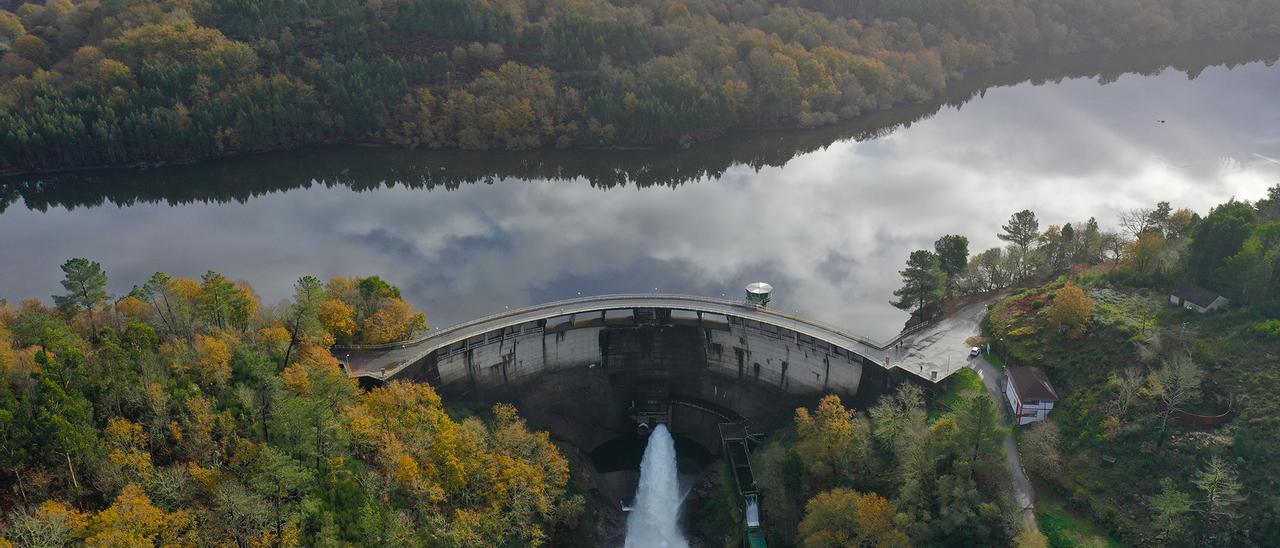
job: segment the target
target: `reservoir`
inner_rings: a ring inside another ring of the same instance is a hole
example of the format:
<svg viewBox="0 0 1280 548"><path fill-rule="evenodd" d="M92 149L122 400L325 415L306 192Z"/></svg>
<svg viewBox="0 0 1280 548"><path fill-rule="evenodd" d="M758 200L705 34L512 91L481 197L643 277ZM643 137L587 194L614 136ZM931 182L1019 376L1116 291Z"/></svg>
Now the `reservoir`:
<svg viewBox="0 0 1280 548"><path fill-rule="evenodd" d="M907 314L888 305L906 257L945 234L966 235L972 254L1002 243L994 236L1013 211L1032 209L1043 227L1096 217L1104 228L1115 226L1118 212L1164 201L1201 212L1229 198L1256 200L1280 179L1280 67L1273 66L1279 47L1257 46L1219 51L1206 48L1010 69L967 80L936 102L885 112L824 128L740 134L684 149L495 152L382 148L341 145L268 153L144 170L120 169L0 178L0 297L13 301L60 292L58 266L75 255L102 262L117 296L158 270L195 278L211 269L251 283L268 305L288 296L298 276L378 275L397 285L439 328L509 308L584 295L654 292L736 297L746 283L765 279L777 288L774 305L881 340L900 330Z"/></svg>

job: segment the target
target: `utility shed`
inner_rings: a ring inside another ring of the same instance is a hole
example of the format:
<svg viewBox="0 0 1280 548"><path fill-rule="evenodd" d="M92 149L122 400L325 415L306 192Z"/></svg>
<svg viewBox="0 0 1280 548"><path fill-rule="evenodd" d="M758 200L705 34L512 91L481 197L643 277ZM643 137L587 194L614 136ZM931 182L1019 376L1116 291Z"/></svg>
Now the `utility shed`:
<svg viewBox="0 0 1280 548"><path fill-rule="evenodd" d="M1043 370L1037 367L1009 367L1005 393L1014 416L1016 425L1023 425L1044 420L1059 398Z"/></svg>
<svg viewBox="0 0 1280 548"><path fill-rule="evenodd" d="M1230 301L1215 292L1193 285L1187 285L1179 288L1170 294L1170 303L1190 310L1194 310L1200 313L1206 313L1226 306Z"/></svg>

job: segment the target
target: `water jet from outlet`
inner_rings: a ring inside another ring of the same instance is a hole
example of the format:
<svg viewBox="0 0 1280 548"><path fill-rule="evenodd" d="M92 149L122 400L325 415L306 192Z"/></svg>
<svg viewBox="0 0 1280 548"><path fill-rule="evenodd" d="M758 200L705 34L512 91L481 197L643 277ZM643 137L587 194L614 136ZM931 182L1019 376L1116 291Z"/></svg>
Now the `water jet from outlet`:
<svg viewBox="0 0 1280 548"><path fill-rule="evenodd" d="M650 435L641 463L641 473L636 498L628 516L625 548L688 548L688 543L678 526L679 512L683 497L678 486L678 476L676 454L673 439L665 425L659 424Z"/></svg>

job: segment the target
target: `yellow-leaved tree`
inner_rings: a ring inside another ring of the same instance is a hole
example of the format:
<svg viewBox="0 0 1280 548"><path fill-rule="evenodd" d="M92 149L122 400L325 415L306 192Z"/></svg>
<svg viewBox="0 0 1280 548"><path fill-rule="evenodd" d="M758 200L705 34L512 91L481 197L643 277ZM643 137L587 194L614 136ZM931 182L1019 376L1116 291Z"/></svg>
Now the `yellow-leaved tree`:
<svg viewBox="0 0 1280 548"><path fill-rule="evenodd" d="M320 395L332 399L345 401L356 393L356 381L343 372L336 358L324 348L316 345L305 345L299 351L297 360L282 372L286 389L297 395Z"/></svg>
<svg viewBox="0 0 1280 548"><path fill-rule="evenodd" d="M113 490L131 483L140 483L150 479L153 471L152 456L150 452L148 436L141 425L120 417L111 417L104 431L107 450L107 459L98 472L99 479L105 486Z"/></svg>
<svg viewBox="0 0 1280 548"><path fill-rule="evenodd" d="M230 379L232 372L230 364L231 352L226 342L210 336L202 335L196 335L194 347L195 357L195 373L202 386L209 387L223 386Z"/></svg>
<svg viewBox="0 0 1280 548"><path fill-rule="evenodd" d="M115 310L120 314L128 318L135 319L145 318L151 311L150 305L138 298L131 295L123 298L115 303Z"/></svg>
<svg viewBox="0 0 1280 548"><path fill-rule="evenodd" d="M158 508L137 484L128 484L110 507L88 519L86 544L90 546L155 546L196 545L194 521L189 511L181 510L170 513Z"/></svg>
<svg viewBox="0 0 1280 548"><path fill-rule="evenodd" d="M1058 291L1048 311L1051 325L1056 329L1068 328L1068 336L1072 338L1079 338L1086 331L1094 305L1092 299L1088 297L1082 289L1069 281L1063 288Z"/></svg>
<svg viewBox="0 0 1280 548"><path fill-rule="evenodd" d="M387 304L365 319L362 332L364 341L371 344L377 344L401 340L409 336L416 330L425 326L425 315L414 311L410 304L400 299L388 299Z"/></svg>
<svg viewBox="0 0 1280 548"><path fill-rule="evenodd" d="M348 410L348 420L357 443L369 451L376 468L402 496L410 497L422 508L450 525L432 533L446 545L477 546L505 545L540 546L547 541L549 529L556 523L576 519L584 503L577 497L567 497L568 463L546 434L530 432L511 406L494 406L491 425L473 417L458 423L444 411L439 396L430 385L395 381L361 396L359 403Z"/></svg>
<svg viewBox="0 0 1280 548"><path fill-rule="evenodd" d="M842 548L854 546L874 546L879 548L906 547L911 545L910 540L904 532L897 528L893 507L888 500L874 493L862 494L850 489L838 488L815 495L806 505L804 518L799 527L800 544L806 548Z"/></svg>
<svg viewBox="0 0 1280 548"><path fill-rule="evenodd" d="M285 327L278 325L269 326L261 328L258 332L258 340L264 347L273 352L283 353L290 342L291 336L290 332Z"/></svg>
<svg viewBox="0 0 1280 548"><path fill-rule="evenodd" d="M321 304L318 310L319 319L323 325L335 338L338 343L349 343L356 333L358 327L356 323L356 309L337 298L330 298Z"/></svg>
<svg viewBox="0 0 1280 548"><path fill-rule="evenodd" d="M380 344L404 340L426 327L426 315L415 310L411 304L404 300L400 289L376 276L362 277L345 277L339 276L331 279L324 287L324 300L317 304L315 316L324 330L339 344L363 343L368 344Z"/></svg>
<svg viewBox="0 0 1280 548"><path fill-rule="evenodd" d="M12 345L12 333L7 326L6 314L7 310L0 309L0 372L6 372L16 362L16 353Z"/></svg>
<svg viewBox="0 0 1280 548"><path fill-rule="evenodd" d="M795 420L800 438L796 446L797 452L801 455L812 484L819 486L830 486L843 481L853 481L869 471L870 432L868 422L853 411L845 408L837 395L828 395L822 399L813 414L804 406L795 411Z"/></svg>

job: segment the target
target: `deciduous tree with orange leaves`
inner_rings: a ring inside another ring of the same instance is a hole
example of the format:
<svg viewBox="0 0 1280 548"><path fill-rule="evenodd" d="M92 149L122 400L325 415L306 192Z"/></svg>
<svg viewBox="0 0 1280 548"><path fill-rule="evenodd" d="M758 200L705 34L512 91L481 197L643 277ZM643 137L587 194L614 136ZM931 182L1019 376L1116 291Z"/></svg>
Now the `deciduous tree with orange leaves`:
<svg viewBox="0 0 1280 548"><path fill-rule="evenodd" d="M318 312L320 320L326 329L334 336L338 343L349 343L357 332L358 327L355 320L356 314L355 308L336 298L330 298L320 305Z"/></svg>
<svg viewBox="0 0 1280 548"><path fill-rule="evenodd" d="M1068 337L1077 338L1083 335L1088 326L1094 305L1093 300L1078 286L1069 281L1063 288L1058 291L1048 310L1051 325L1056 329L1068 328Z"/></svg>
<svg viewBox="0 0 1280 548"><path fill-rule="evenodd" d="M403 300L393 299L366 319L362 327L363 341L373 344L385 343L404 339L408 337L415 331L425 326L425 315L413 311L412 306Z"/></svg>
<svg viewBox="0 0 1280 548"><path fill-rule="evenodd" d="M232 373L230 365L231 351L227 343L214 337L205 335L196 335L194 347L195 361L194 365L201 383L206 386L223 386L230 378Z"/></svg>
<svg viewBox="0 0 1280 548"><path fill-rule="evenodd" d="M806 548L874 547L878 548L907 547L912 545L907 535L897 528L893 507L888 500L874 493L863 494L850 489L840 488L818 494L808 502L800 529L801 544Z"/></svg>
<svg viewBox="0 0 1280 548"><path fill-rule="evenodd" d="M88 519L86 544L90 546L162 546L195 545L196 539L193 529L194 522L190 514L182 510L167 512L155 506L142 488L135 484L129 484L108 508Z"/></svg>
<svg viewBox="0 0 1280 548"><path fill-rule="evenodd" d="M854 411L844 407L837 395L828 395L823 398L813 414L806 408L798 408L795 413L795 424L800 438L796 447L813 482L820 485L828 485L857 481L869 471L870 431L868 422Z"/></svg>
<svg viewBox="0 0 1280 548"><path fill-rule="evenodd" d="M108 311L99 301L96 312L115 321L93 323L30 299L15 311L0 302L0 483L13 488L0 491L0 545L173 546L264 546L359 545L534 546L565 543L554 536L583 513L583 498L568 493L568 462L545 433L531 432L512 407L500 405L478 417L454 420L430 385L398 382L366 392L342 369L330 348L336 332L358 340L366 322L382 340L404 338L419 318L395 287L376 277L344 278L325 287L314 276L300 279L292 303L260 311L248 287L211 272L200 281L157 273Z"/></svg>
<svg viewBox="0 0 1280 548"><path fill-rule="evenodd" d="M512 406L495 405L491 423L473 417L459 423L446 414L437 393L428 385L395 381L368 393L348 413L352 431L359 443L371 451L383 474L397 486L397 490L436 510L442 518L457 522L459 529L447 528L439 532L445 542L461 540L451 536L469 530L465 536L478 535L490 546L515 542L527 546L539 546L547 541L550 525L573 518L581 511L582 500L566 496L569 465L545 433L530 433ZM475 519L488 525L477 528L467 526Z"/></svg>

